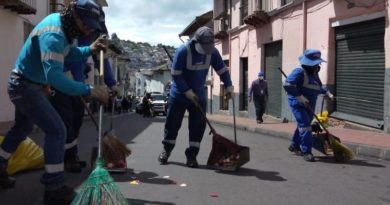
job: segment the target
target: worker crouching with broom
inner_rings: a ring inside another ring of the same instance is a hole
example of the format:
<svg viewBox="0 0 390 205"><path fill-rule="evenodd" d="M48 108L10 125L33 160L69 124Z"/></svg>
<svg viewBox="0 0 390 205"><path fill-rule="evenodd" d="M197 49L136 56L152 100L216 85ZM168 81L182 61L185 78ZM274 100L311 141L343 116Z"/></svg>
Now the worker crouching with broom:
<svg viewBox="0 0 390 205"><path fill-rule="evenodd" d="M214 46L214 35L211 29L207 27L201 27L195 33L192 39L177 49L172 65L171 71L172 77L172 81L168 106L168 111L165 126L163 143L164 148L158 158L160 164L167 164L168 159L175 145L178 132L181 126L185 111L188 110L189 114L189 147L184 151L187 159L186 166L193 168L198 168L198 163L196 159L198 154L201 142L206 126L206 122L203 114L206 108L206 100L204 90L205 81L207 76L209 67L211 65L224 83L226 90L228 100L233 96L233 88L229 72L218 51ZM201 113L199 109L203 109Z"/></svg>
<svg viewBox="0 0 390 205"><path fill-rule="evenodd" d="M333 95L325 88L324 88L318 74L320 70L320 63L325 62L321 57L321 51L314 49L307 49L302 56L299 57L300 67L295 68L292 72L286 79L283 86L288 95L288 103L297 122L297 127L295 131L288 150L297 154L302 155L304 160L310 162L314 162L315 159L312 153L312 137L311 123L314 117L313 112L319 94L325 94L331 99L333 99Z"/></svg>
<svg viewBox="0 0 390 205"><path fill-rule="evenodd" d="M15 181L6 174L7 160L20 144L32 130L35 123L45 133L44 146L45 171L41 179L45 189L43 201L45 205L69 205L75 194L73 189L65 185L64 162L64 147L66 136L66 128L61 118L49 101L45 89L48 85L68 95L81 96L88 96L104 103L108 102L109 94L106 86L93 87L89 85L69 79L63 72L64 63L72 61L82 61L92 54L106 48L106 38L99 38L89 46L83 47L72 47L73 40L83 36L87 36L99 29L100 7L92 0L80 0L72 2L63 13L55 13L46 17L33 29L20 52L14 68L11 73L8 83L8 92L12 102L15 106L15 125L8 131L0 148L0 188L12 188Z"/></svg>

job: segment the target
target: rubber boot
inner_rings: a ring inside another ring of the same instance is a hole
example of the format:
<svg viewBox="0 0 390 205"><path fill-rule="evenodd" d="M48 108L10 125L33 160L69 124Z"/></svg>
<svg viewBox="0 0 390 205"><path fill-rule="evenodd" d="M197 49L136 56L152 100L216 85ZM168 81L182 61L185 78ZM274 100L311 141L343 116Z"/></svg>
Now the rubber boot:
<svg viewBox="0 0 390 205"><path fill-rule="evenodd" d="M14 188L15 184L15 179L9 176L6 170L7 168L7 163L6 161L4 162L0 162L0 188L5 189L7 189Z"/></svg>

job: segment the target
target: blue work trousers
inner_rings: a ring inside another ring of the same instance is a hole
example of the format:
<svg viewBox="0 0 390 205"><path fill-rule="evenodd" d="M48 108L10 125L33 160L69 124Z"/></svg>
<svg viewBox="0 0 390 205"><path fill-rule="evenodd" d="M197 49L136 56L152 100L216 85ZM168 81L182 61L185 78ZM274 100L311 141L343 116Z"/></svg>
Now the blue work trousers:
<svg viewBox="0 0 390 205"><path fill-rule="evenodd" d="M79 96L70 96L63 93L57 90L56 90L54 95L50 97L50 101L57 112L61 117L66 127L67 133L66 141L65 146L65 161L75 159L78 155L78 140L80 129L82 125L84 114L84 106Z"/></svg>
<svg viewBox="0 0 390 205"><path fill-rule="evenodd" d="M172 151L175 145L179 129L180 129L185 112L187 110L189 114L188 118L189 140L189 146L186 150L185 153L188 159L195 159L199 152L200 144L202 140L206 125L205 118L198 108L191 102L184 102L176 100L171 98L168 105L168 111L165 125L164 138L162 142L164 146L165 151L170 152ZM199 102L204 114L205 113L206 103L205 101Z"/></svg>
<svg viewBox="0 0 390 205"><path fill-rule="evenodd" d="M296 119L297 123L297 127L294 133L291 143L296 148L300 147L301 151L305 154L307 153L311 153L313 140L312 132L311 127L311 123L314 117L308 109L303 106L299 104L290 105L291 109L293 114Z"/></svg>
<svg viewBox="0 0 390 205"><path fill-rule="evenodd" d="M65 181L63 159L64 161L64 147L66 132L65 126L59 115L50 103L41 85L33 83L19 76L12 73L8 82L8 93L11 100L15 107L15 122L11 129L6 134L4 141L1 146L2 150L8 153L13 153L21 142L26 139L27 135L31 133L34 123L45 133L44 148L45 172L41 178L41 182L48 187L61 187ZM0 163L6 162L3 158Z"/></svg>

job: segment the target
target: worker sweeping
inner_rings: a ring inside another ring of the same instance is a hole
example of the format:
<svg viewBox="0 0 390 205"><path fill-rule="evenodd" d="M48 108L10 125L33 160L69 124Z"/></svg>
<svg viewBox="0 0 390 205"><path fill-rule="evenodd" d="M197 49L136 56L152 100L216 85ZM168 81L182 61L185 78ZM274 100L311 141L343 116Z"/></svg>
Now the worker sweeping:
<svg viewBox="0 0 390 205"><path fill-rule="evenodd" d="M82 171L82 168L86 166L86 162L79 159L78 152L78 139L84 116L84 105L79 96L74 96L68 95L54 88L52 89L55 90L49 98L53 106L61 117L67 129L67 134L65 146L64 167L66 172L73 172L77 173ZM79 62L70 62L65 64L64 71L67 75L76 81L85 83L85 69L87 65L87 59ZM83 36L78 39L78 46L89 46L96 38L102 34L109 34L105 25L104 13L101 9L100 22L101 31L97 30L88 36ZM113 76L108 58L105 58L104 63L105 64L104 69L105 84L109 87L112 93L118 93L120 89L116 86L116 82ZM99 67L98 59L94 56L95 69Z"/></svg>
<svg viewBox="0 0 390 205"><path fill-rule="evenodd" d="M80 0L72 2L63 13L55 13L46 17L33 29L22 48L11 73L8 83L8 93L12 102L15 106L15 125L8 131L0 148L0 188L13 188L14 180L6 174L7 160L20 144L32 130L35 123L45 134L44 147L45 171L40 181L45 187L43 201L45 205L50 204L56 205L69 204L75 195L73 189L65 185L64 162L64 146L66 135L66 128L60 116L49 102L44 89L48 85L68 95L87 96L105 103L109 100L109 93L106 86L96 87L69 79L63 72L64 63L71 61L81 61L85 59L91 54L107 48L105 38L99 38L89 46L83 47L76 47L72 45L74 40L82 36L87 36L96 30L101 30L99 22L100 14L100 7L92 0Z"/></svg>
<svg viewBox="0 0 390 205"><path fill-rule="evenodd" d="M324 94L331 99L333 99L333 95L323 86L318 74L320 70L320 63L325 62L321 57L321 51L314 49L307 49L299 59L301 66L294 69L290 75L286 79L283 86L288 95L288 103L297 122L297 127L295 131L289 147L289 151L302 154L305 161L313 162L315 159L312 153L312 131L311 124L313 117L311 110L314 110L316 104L317 96L320 94Z"/></svg>
<svg viewBox="0 0 390 205"><path fill-rule="evenodd" d="M195 33L192 39L177 49L173 61L171 71L172 77L172 81L168 106L168 111L165 126L163 143L164 148L158 158L160 164L166 164L171 153L175 145L178 132L181 126L185 111L188 110L189 114L189 147L184 151L187 159L186 166L193 168L199 167L196 158L199 151L201 141L205 130L206 124L204 117L199 109L205 112L206 106L206 100L204 90L205 81L210 65L211 65L224 83L226 90L228 100L233 96L233 87L229 72L218 51L214 46L214 35L211 29L207 27L200 27Z"/></svg>

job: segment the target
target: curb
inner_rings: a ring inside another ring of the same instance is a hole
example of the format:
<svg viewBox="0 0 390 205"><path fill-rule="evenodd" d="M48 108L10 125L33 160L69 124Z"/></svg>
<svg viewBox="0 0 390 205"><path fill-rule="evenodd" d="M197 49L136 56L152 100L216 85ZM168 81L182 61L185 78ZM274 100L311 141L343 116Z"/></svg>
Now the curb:
<svg viewBox="0 0 390 205"><path fill-rule="evenodd" d="M358 144L350 142L345 142L344 140L343 144L350 148L355 154L357 156L370 157L375 158L379 160L383 160L390 161L390 148L376 147L362 144ZM254 128L249 126L241 125L237 125L236 123L236 128L239 130L247 131L262 134L268 135L286 140L290 140L292 134L290 133L282 132L268 129L260 128ZM225 122L221 122L217 120L210 119L210 122L221 125L226 126L232 127L234 123Z"/></svg>

